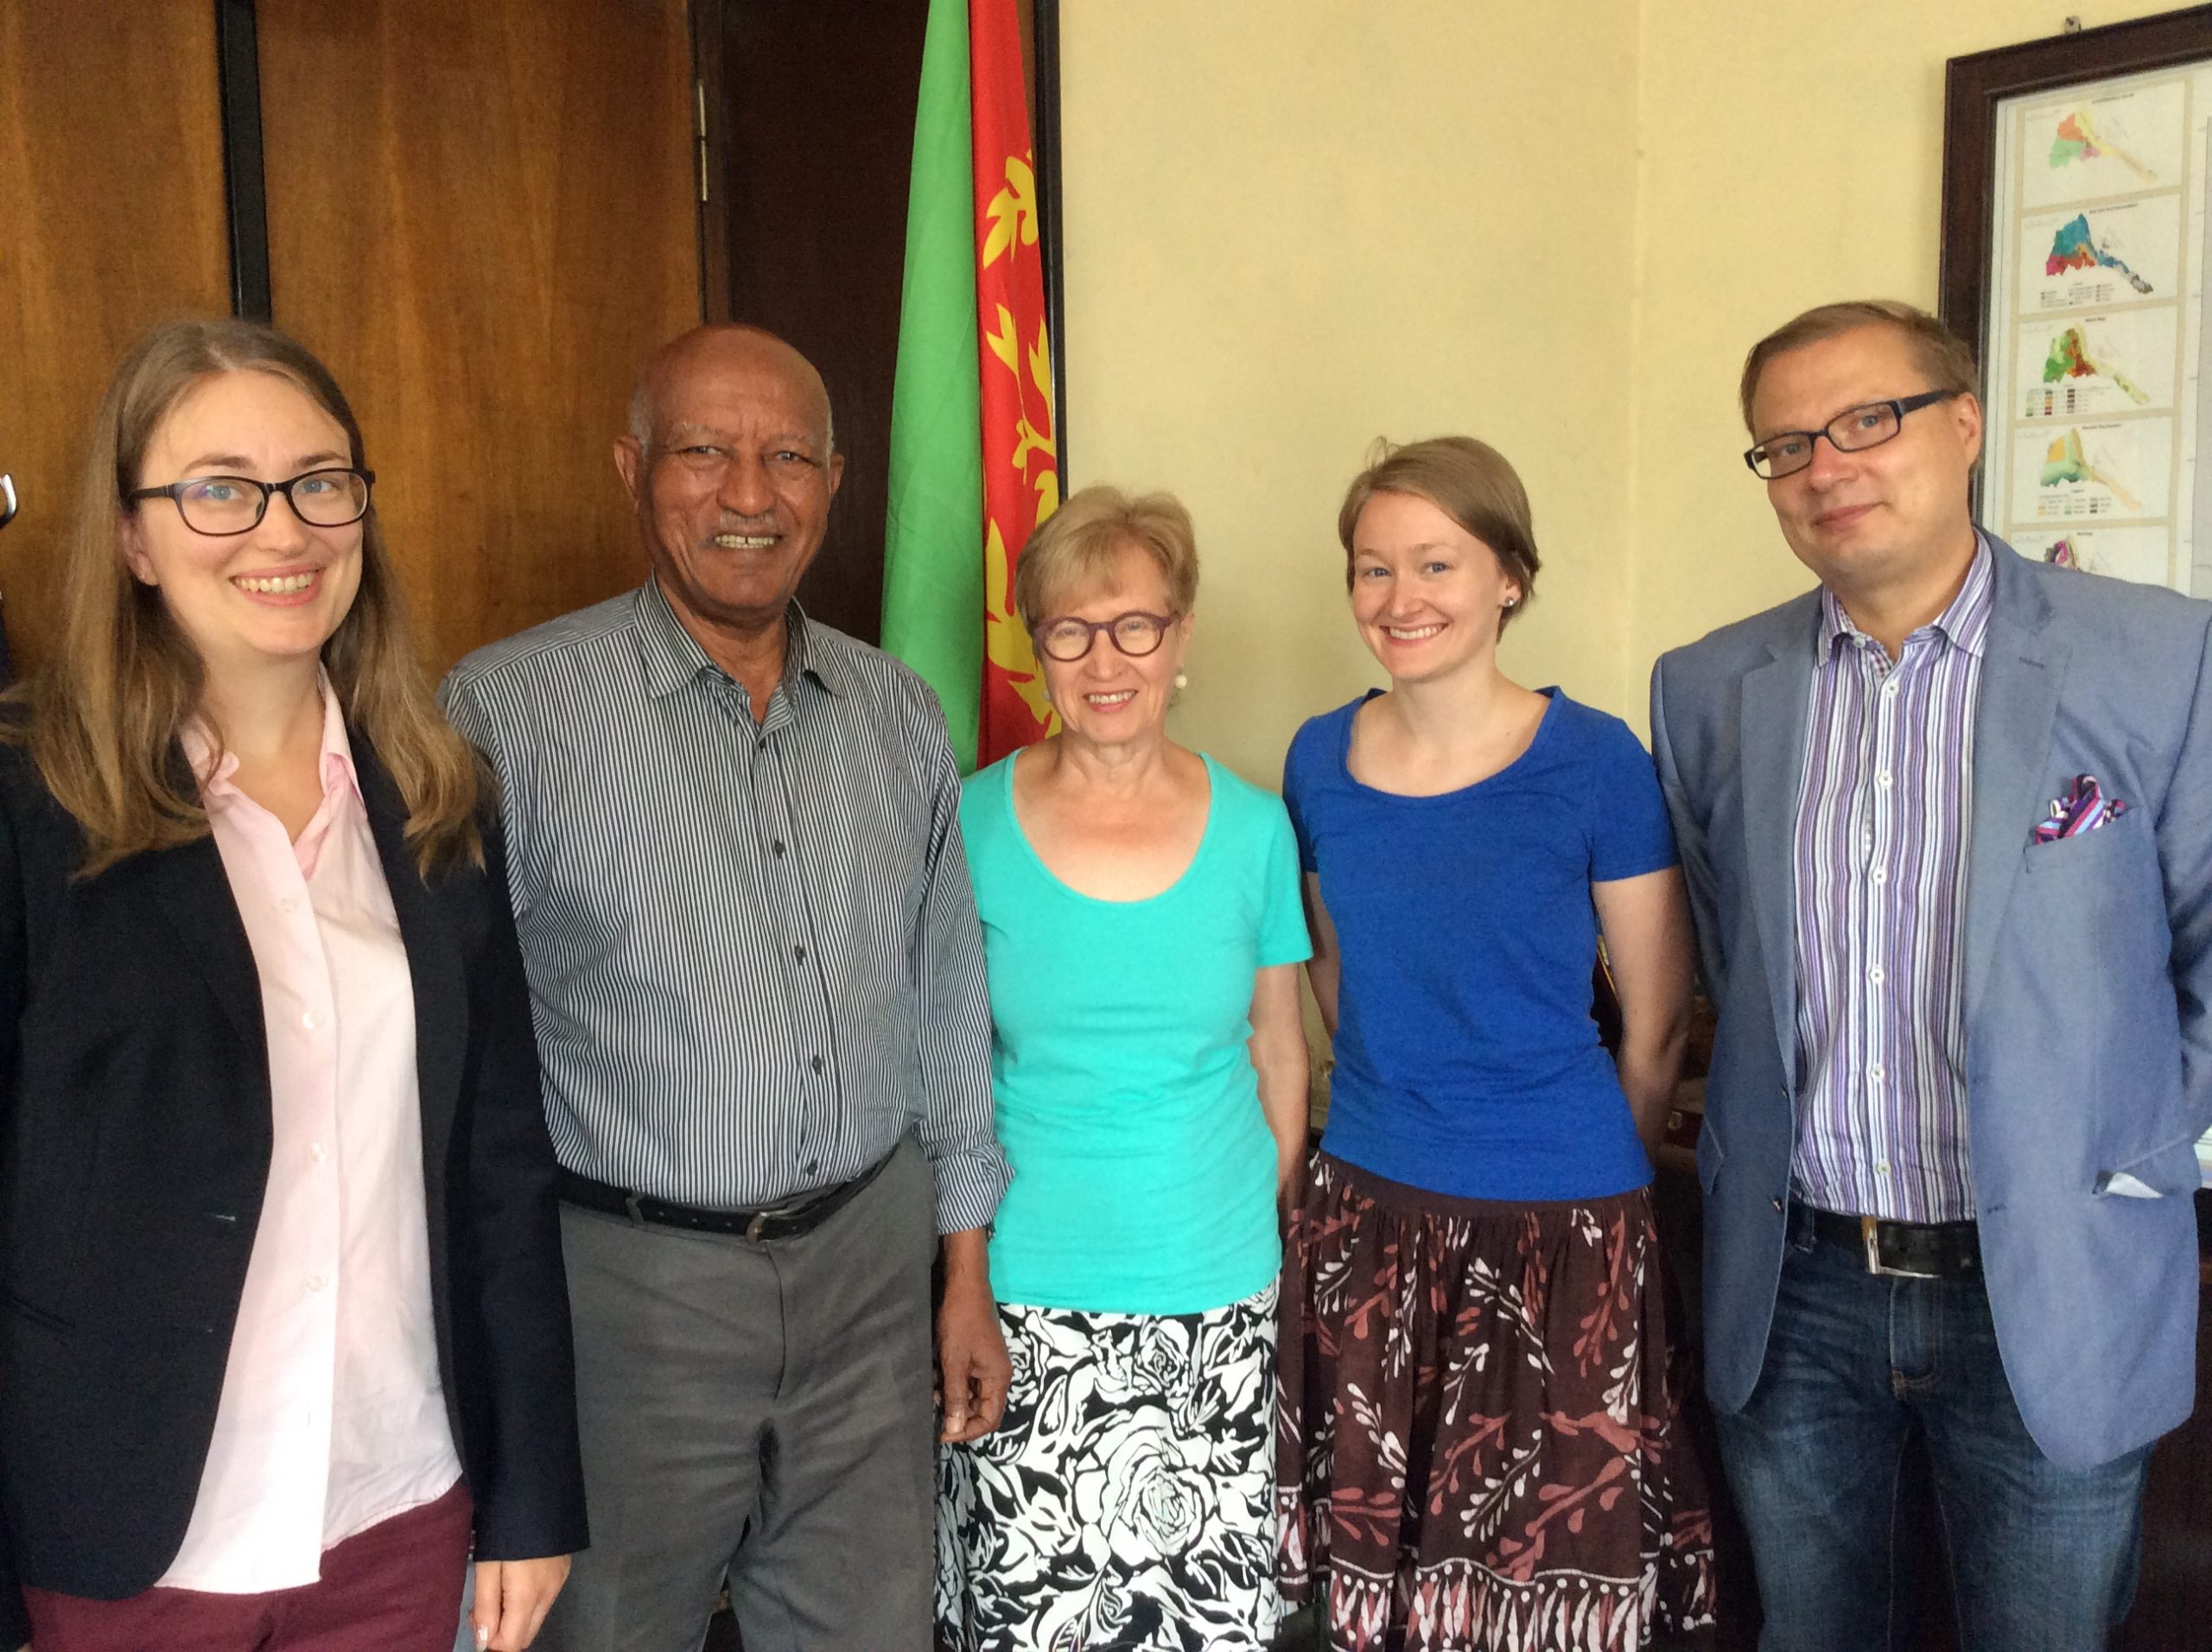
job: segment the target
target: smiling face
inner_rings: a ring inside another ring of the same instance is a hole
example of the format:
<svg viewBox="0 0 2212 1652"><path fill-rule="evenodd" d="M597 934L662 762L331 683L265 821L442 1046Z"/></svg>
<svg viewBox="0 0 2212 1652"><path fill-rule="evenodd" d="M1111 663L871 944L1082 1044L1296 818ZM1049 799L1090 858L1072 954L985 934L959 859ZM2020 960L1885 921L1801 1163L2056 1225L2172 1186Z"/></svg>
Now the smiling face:
<svg viewBox="0 0 2212 1652"><path fill-rule="evenodd" d="M1184 664L1192 620L1185 614L1169 626L1154 652L1133 658L1122 653L1109 635L1096 634L1083 658L1066 663L1039 654L1039 665L1066 738L1092 745L1119 745L1161 737L1176 677ZM1112 561L1104 577L1046 605L1044 621L1071 618L1094 622L1109 621L1130 612L1169 615L1175 607L1159 563L1144 549L1128 544Z"/></svg>
<svg viewBox="0 0 2212 1652"><path fill-rule="evenodd" d="M1395 683L1438 680L1494 653L1503 610L1523 594L1491 547L1427 499L1414 494L1377 492L1362 507L1353 534L1351 568L1351 606L1363 639Z"/></svg>
<svg viewBox="0 0 2212 1652"><path fill-rule="evenodd" d="M617 442L616 462L632 499L658 581L677 614L704 645L714 632L754 637L780 621L804 573L820 548L843 461L831 450L829 404L818 375L790 346L748 328L702 328L668 347L647 375L653 429L647 444L629 435Z"/></svg>
<svg viewBox="0 0 2212 1652"><path fill-rule="evenodd" d="M1815 442L1809 467L1766 484L1770 501L1792 551L1825 583L1844 596L1918 581L1972 547L1968 483L1981 438L1981 410L1973 396L1960 395L1905 415L1895 437L1877 447L1844 454L1824 438ZM1877 402L1905 398L1931 388L1907 335L1897 327L1872 324L1785 352L1765 365L1752 399L1752 435L1759 442L1784 431L1820 430L1850 409Z"/></svg>
<svg viewBox="0 0 2212 1652"><path fill-rule="evenodd" d="M213 677L282 660L315 659L351 608L360 583L364 524L316 528L300 520L283 495L271 496L260 524L243 534L210 537L188 526L173 499L156 498L124 507L119 522L119 543L132 575L158 589L166 610ZM151 487L214 473L280 482L311 470L356 463L341 424L291 379L267 371L241 370L210 374L198 380L168 409L146 448L135 485Z"/></svg>

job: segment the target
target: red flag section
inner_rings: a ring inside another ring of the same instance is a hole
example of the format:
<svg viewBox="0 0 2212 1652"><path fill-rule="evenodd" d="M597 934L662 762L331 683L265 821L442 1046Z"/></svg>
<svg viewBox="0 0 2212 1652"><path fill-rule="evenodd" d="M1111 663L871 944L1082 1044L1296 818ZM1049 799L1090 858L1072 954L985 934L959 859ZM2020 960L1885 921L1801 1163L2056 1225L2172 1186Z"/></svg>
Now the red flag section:
<svg viewBox="0 0 2212 1652"><path fill-rule="evenodd" d="M1014 561L1036 524L1051 514L1060 500L1033 155L1014 0L969 0L969 19L982 468L985 515L985 647L976 761L982 767L1056 729L1028 636L1013 610L1011 593Z"/></svg>

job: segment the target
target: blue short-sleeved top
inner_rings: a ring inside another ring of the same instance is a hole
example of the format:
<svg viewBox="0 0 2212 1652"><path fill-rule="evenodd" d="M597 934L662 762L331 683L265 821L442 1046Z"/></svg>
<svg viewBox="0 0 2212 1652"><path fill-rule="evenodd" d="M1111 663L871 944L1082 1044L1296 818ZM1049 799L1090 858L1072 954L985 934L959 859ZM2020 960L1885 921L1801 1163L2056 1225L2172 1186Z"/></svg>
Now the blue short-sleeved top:
<svg viewBox="0 0 2212 1652"><path fill-rule="evenodd" d="M961 823L983 936L993 1014L994 1096L998 1132L1014 1177L999 1207L989 1255L994 1292L1001 1301L1087 1311L1171 1314L1218 1308L1257 1293L1276 1275L1281 1259L1274 1204L1276 1156L1247 1046L1256 971L1309 956L1294 836L1282 803L1206 759L1211 798L1200 846L1180 880L1145 901L1103 901L1076 893L1052 874L1031 847L1015 816L1011 758L973 775L963 786Z"/></svg>
<svg viewBox="0 0 2212 1652"><path fill-rule="evenodd" d="M1590 886L1652 873L1678 863L1662 798L1649 755L1627 726L1554 689L1529 749L1510 766L1471 787L1435 797L1409 797L1375 791L1351 777L1347 760L1357 701L1306 722L1290 747L1283 785L1305 870L1315 873L1339 943L1342 963L1326 1150L1392 1180L1458 1197L1522 1200L1604 1197L1646 1185L1651 1170L1591 1012L1597 935Z"/></svg>

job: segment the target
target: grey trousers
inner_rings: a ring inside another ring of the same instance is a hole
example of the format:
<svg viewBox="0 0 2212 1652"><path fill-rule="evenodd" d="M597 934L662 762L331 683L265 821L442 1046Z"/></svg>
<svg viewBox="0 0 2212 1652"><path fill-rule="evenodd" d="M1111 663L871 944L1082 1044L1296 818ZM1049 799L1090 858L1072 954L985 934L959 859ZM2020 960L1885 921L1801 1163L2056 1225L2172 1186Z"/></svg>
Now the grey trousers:
<svg viewBox="0 0 2212 1652"><path fill-rule="evenodd" d="M931 1639L935 1452L930 1281L935 1230L932 1179L919 1148L906 1141L871 1186L804 1238L768 1243L633 1224L622 1218L564 1205L562 1223L576 1344L579 1417L591 1535L537 1643L549 1652L697 1652L726 1573L746 1652L927 1652Z"/></svg>

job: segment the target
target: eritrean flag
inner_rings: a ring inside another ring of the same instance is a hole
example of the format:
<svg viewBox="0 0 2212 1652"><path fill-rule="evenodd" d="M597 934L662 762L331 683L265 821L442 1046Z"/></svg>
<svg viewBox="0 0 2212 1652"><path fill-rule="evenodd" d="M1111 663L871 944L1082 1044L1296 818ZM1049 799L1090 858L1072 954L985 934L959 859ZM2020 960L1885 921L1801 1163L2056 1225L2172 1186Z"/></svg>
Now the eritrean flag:
<svg viewBox="0 0 2212 1652"><path fill-rule="evenodd" d="M892 431L882 635L885 647L915 668L939 695L963 768L982 766L1054 730L1058 721L1045 700L1033 652L1010 602L1014 562L1029 534L1059 501L1034 168L1014 0L931 0L916 125Z"/></svg>

